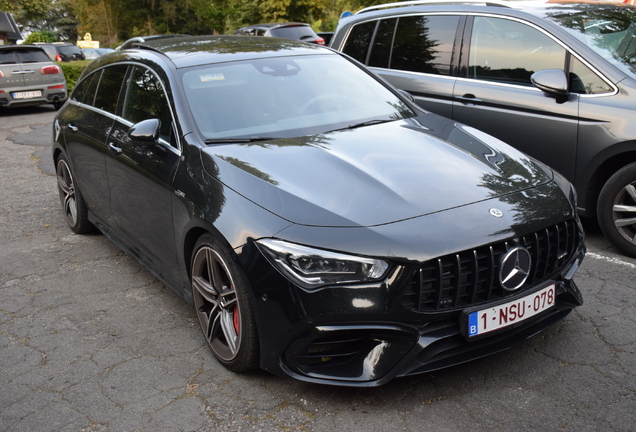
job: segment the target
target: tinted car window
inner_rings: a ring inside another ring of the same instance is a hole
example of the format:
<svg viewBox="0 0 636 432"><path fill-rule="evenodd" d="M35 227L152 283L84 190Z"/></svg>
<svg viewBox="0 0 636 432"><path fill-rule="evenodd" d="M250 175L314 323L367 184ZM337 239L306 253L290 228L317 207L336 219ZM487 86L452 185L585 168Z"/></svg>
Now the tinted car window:
<svg viewBox="0 0 636 432"><path fill-rule="evenodd" d="M272 29L270 32L272 36L277 37L292 39L302 40L306 38L311 38L316 36L312 29L308 26L290 26L288 27L283 27Z"/></svg>
<svg viewBox="0 0 636 432"><path fill-rule="evenodd" d="M484 17L476 17L474 23L470 49L469 64L469 78L475 78L531 86L530 76L537 71L545 69L565 69L565 49L543 33L527 25L512 20Z"/></svg>
<svg viewBox="0 0 636 432"><path fill-rule="evenodd" d="M0 64L15 64L17 63L17 59L14 54L13 50L4 50L0 51Z"/></svg>
<svg viewBox="0 0 636 432"><path fill-rule="evenodd" d="M346 54L363 63L366 63L367 52L376 26L376 21L371 21L354 26L342 50Z"/></svg>
<svg viewBox="0 0 636 432"><path fill-rule="evenodd" d="M97 71L99 72L94 73L88 77L82 80L75 88L71 96L72 100L90 105L93 105L95 95L99 78L101 75L101 71Z"/></svg>
<svg viewBox="0 0 636 432"><path fill-rule="evenodd" d="M369 59L368 66L377 67L388 68L389 64L394 33L397 20L395 17L394 19L384 20L380 21L377 29Z"/></svg>
<svg viewBox="0 0 636 432"><path fill-rule="evenodd" d="M390 68L410 71L446 75L450 74L450 68L456 31L460 19L459 16L413 16L399 19L393 50Z"/></svg>
<svg viewBox="0 0 636 432"><path fill-rule="evenodd" d="M119 65L104 69L98 88L94 106L111 113L115 113L117 107L118 97L125 74L127 70L127 66L123 65Z"/></svg>
<svg viewBox="0 0 636 432"><path fill-rule="evenodd" d="M24 63L50 62L50 60L44 51L37 49L23 49L17 50L17 54L18 54L21 62Z"/></svg>
<svg viewBox="0 0 636 432"><path fill-rule="evenodd" d="M168 102L161 82L154 73L143 67L135 66L128 81L128 86L124 103L122 116L134 124L147 119L156 118L161 120L161 124L160 137L169 142L170 137L171 116Z"/></svg>

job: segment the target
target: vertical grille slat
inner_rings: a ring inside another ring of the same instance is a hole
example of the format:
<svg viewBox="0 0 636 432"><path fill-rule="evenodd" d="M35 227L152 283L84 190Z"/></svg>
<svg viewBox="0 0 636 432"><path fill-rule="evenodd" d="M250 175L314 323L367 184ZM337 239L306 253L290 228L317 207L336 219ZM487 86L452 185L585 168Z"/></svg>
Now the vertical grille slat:
<svg viewBox="0 0 636 432"><path fill-rule="evenodd" d="M403 304L406 308L421 311L447 311L481 304L513 295L545 281L560 271L562 267L570 261L576 251L580 241L578 227L575 220L569 220L521 237L432 259L422 263L406 286L403 295ZM532 261L531 273L524 285L518 290L511 292L505 291L499 284L499 265L500 257L513 247L518 245L523 246L529 251Z"/></svg>

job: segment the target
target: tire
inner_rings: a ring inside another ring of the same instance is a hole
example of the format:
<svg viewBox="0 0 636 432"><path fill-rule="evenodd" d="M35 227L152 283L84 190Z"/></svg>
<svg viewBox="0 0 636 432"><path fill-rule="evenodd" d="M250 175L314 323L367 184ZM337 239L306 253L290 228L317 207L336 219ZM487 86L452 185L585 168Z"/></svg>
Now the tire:
<svg viewBox="0 0 636 432"><path fill-rule="evenodd" d="M195 311L205 338L212 352L219 362L232 371L241 372L257 368L259 364L259 347L255 321L248 295L249 284L243 271L233 259L229 248L210 234L205 234L199 238L195 245L191 266L191 282Z"/></svg>
<svg viewBox="0 0 636 432"><path fill-rule="evenodd" d="M57 161L56 168L56 172L58 188L62 208L67 222L72 231L78 234L88 233L94 230L94 226L88 221L88 213L86 205L80 192L75 183L73 175L65 156L60 156Z"/></svg>
<svg viewBox="0 0 636 432"><path fill-rule="evenodd" d="M607 239L615 246L630 256L636 256L636 163L632 163L622 168L613 175L602 188L597 205L597 215L600 227Z"/></svg>
<svg viewBox="0 0 636 432"><path fill-rule="evenodd" d="M59 102L54 102L52 103L55 109L55 110L59 110L64 104L64 102L61 102L57 101Z"/></svg>

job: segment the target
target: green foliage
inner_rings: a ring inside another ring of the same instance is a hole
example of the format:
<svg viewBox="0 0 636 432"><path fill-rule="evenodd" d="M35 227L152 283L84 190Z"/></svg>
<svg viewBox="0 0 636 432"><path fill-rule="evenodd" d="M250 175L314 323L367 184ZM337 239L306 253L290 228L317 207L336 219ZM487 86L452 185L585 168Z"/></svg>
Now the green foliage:
<svg viewBox="0 0 636 432"><path fill-rule="evenodd" d="M66 80L69 93L71 92L78 80L82 72L85 68L91 61L89 60L81 60L83 61L65 62L56 62L61 68L64 73Z"/></svg>
<svg viewBox="0 0 636 432"><path fill-rule="evenodd" d="M49 43L57 41L57 35L51 31L45 30L37 31L32 33L27 36L23 43L26 44L31 44L35 42L44 42Z"/></svg>
<svg viewBox="0 0 636 432"><path fill-rule="evenodd" d="M297 21L310 23L316 31L332 31L336 28L340 15L347 10L354 12L366 6L388 2L392 0L0 0L0 9L13 12L15 20L28 31L41 31L46 30L56 33L58 40L75 41L87 32L91 33L93 40L100 41L102 47L115 47L127 39L136 36L159 34L175 34L186 33L194 35L213 34L228 34L246 25L268 22Z"/></svg>

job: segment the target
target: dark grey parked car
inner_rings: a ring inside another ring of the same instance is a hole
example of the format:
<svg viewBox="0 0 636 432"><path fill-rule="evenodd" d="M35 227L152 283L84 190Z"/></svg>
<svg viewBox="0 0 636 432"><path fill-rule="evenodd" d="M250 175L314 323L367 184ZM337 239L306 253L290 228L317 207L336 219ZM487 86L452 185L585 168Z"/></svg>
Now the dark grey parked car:
<svg viewBox="0 0 636 432"><path fill-rule="evenodd" d="M604 3L551 2L547 3L406 2L370 7L340 21L331 45L365 64L397 87L411 93L418 104L426 109L480 129L501 139L558 170L575 184L579 197L579 212L586 216L597 216L601 227L607 238L626 253L636 256L636 123L634 113L636 106L636 9L630 6Z"/></svg>
<svg viewBox="0 0 636 432"><path fill-rule="evenodd" d="M67 87L65 77L60 67L52 62L41 47L25 45L10 46L0 47L0 107L28 106L46 104L53 104L58 110L67 98Z"/></svg>
<svg viewBox="0 0 636 432"><path fill-rule="evenodd" d="M43 43L37 42L34 44L42 48L50 58L51 60L59 62L64 62L80 60L84 60L85 57L80 48L73 44L68 42Z"/></svg>
<svg viewBox="0 0 636 432"><path fill-rule="evenodd" d="M306 23L292 22L285 22L281 23L274 23L258 24L244 27L239 29L234 32L235 35L250 36L257 36L274 37L298 40L309 43L321 45L325 45L325 40L322 36L317 35L310 25Z"/></svg>

